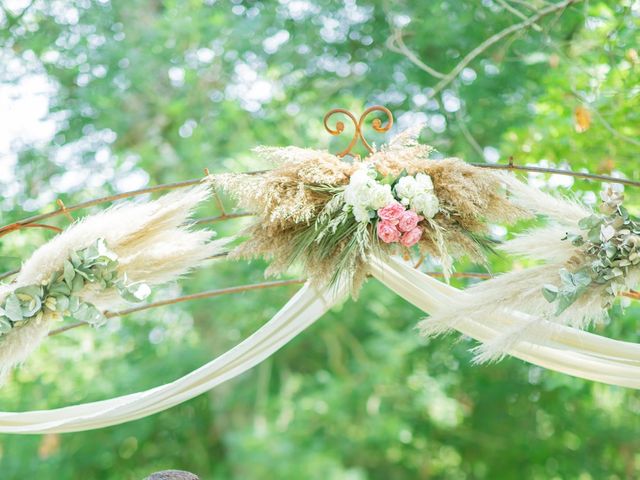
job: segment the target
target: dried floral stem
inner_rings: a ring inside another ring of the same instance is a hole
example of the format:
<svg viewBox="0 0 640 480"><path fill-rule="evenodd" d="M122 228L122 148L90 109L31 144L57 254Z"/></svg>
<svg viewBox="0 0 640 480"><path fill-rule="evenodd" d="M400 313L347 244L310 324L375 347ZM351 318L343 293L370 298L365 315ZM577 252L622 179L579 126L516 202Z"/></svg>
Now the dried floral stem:
<svg viewBox="0 0 640 480"><path fill-rule="evenodd" d="M254 215L252 213L246 212L238 212L234 213L225 213L221 215L216 216L204 217L199 219L195 221L195 224L213 223L232 219L245 217Z"/></svg>

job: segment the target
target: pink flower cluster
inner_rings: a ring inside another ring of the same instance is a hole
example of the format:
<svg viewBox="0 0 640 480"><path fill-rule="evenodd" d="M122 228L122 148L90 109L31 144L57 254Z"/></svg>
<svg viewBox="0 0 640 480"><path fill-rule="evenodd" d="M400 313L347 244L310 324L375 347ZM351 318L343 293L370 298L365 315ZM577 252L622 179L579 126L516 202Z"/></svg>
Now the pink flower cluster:
<svg viewBox="0 0 640 480"><path fill-rule="evenodd" d="M398 242L406 247L410 247L416 244L420 239L422 235L422 229L417 225L423 218L411 210L407 210L401 203L394 201L376 211L380 220L377 225L377 235L384 243L394 243Z"/></svg>

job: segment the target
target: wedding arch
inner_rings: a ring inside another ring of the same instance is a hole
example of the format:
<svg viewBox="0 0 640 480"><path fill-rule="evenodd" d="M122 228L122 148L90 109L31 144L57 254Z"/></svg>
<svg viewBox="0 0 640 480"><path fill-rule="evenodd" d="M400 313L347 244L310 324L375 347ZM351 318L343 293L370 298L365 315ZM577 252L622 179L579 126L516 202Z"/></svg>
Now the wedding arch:
<svg viewBox="0 0 640 480"><path fill-rule="evenodd" d="M454 158L430 160L431 148L418 142L419 126L400 133L380 148L371 147L362 129L370 114L382 114L371 126L381 134L390 130L394 119L388 109L374 105L357 117L343 108L330 111L323 123L332 136L345 132L344 121L332 122L339 113L353 123L354 133L348 147L336 155L323 151L295 147L255 149L274 166L272 170L242 173L205 174L204 178L146 188L69 206L60 203L54 212L33 216L0 228L0 236L26 228L59 229L45 223L48 219L98 205L171 189L175 191L148 202L126 201L75 222L37 250L18 270L0 274L0 279L12 279L0 285L0 373L4 374L28 357L46 337L86 325L99 326L110 318L173 303L283 285L303 284L299 291L268 321L248 338L203 366L174 381L148 390L101 401L42 411L0 412L0 433L71 432L105 427L141 418L176 405L228 381L269 357L347 296L357 297L361 285L371 276L430 316L419 324L423 335L438 334L454 330L477 340L476 361L495 360L507 354L539 366L586 379L631 388L640 388L640 345L586 332L584 327L604 319L615 298L640 299L633 289L640 279L640 221L624 208L620 190L606 189L597 212L572 200L549 195L518 180L510 172L521 170L559 174L636 187L640 182L588 173L509 164L470 164ZM294 264L302 266L306 280L279 280L215 290L136 306L126 304L144 302L154 285L173 280L207 259L225 257L232 259L263 257L271 261L267 275L282 275ZM454 272L455 258L466 255L481 263L497 249L533 260L533 266L495 276ZM498 246L487 233L490 222L509 224L528 217L538 217L542 225ZM244 241L231 248L233 238L213 239L212 233L196 226L252 215L256 219L240 234ZM222 215L190 221L189 216L196 206L211 195L218 201ZM485 279L464 291L448 285L448 278L469 275ZM226 191L243 210L227 212L217 191ZM425 255L438 260L442 268L437 272L420 271ZM350 152L359 141L370 154L362 159ZM54 329L54 320L69 316L77 321Z"/></svg>

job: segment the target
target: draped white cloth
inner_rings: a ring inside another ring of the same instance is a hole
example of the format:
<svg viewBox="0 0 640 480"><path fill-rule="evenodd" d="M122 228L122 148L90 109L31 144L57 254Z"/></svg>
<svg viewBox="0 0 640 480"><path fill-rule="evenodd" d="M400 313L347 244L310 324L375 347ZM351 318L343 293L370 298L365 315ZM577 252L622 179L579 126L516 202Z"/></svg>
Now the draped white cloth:
<svg viewBox="0 0 640 480"><path fill-rule="evenodd" d="M287 343L346 296L346 288L332 288L318 292L306 283L271 320L244 341L200 368L175 381L152 389L107 400L48 410L20 412L0 412L0 432L26 434L81 431L106 427L145 417L190 399L237 376L261 362ZM576 329L549 324L550 334L544 344L524 341L518 343L510 354L534 364L579 377L625 387L640 388L640 345L613 340ZM372 261L371 274L403 298L427 313L436 311L440 306L465 302L465 292L442 283L395 259ZM520 322L530 322L530 316L521 312L509 311L499 318L463 318L456 327L461 333L482 341L491 340L502 330Z"/></svg>

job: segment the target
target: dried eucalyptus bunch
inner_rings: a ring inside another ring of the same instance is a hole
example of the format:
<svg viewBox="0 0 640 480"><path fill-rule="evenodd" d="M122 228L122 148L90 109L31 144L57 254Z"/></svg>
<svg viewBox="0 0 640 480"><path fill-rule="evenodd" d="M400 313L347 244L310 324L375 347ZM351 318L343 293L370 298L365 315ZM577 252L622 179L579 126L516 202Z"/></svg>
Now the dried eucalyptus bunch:
<svg viewBox="0 0 640 480"><path fill-rule="evenodd" d="M23 361L46 337L55 321L63 317L69 317L95 325L104 323L104 311L117 308L127 301L140 301L149 294L149 285L156 285L174 280L202 263L204 259L221 251L229 240L212 241L213 231L193 229L187 220L193 209L210 195L209 186L202 184L190 189L165 195L156 200L143 202L127 201L79 220L36 250L22 265L12 283L0 283L0 383L13 366Z"/></svg>
<svg viewBox="0 0 640 480"><path fill-rule="evenodd" d="M33 320L41 321L45 313L49 313L53 321L67 317L96 326L102 325L106 320L104 313L91 303L83 299L82 293L90 283L103 290L115 289L124 300L131 302L140 302L148 296L151 290L147 284L140 282L132 283L127 281L126 274L118 272L118 256L108 248L104 239L100 237L89 247L73 252L63 264L63 268L55 272L44 283L23 286L16 289L6 297L0 307L0 340L15 327L20 327Z"/></svg>
<svg viewBox="0 0 640 480"><path fill-rule="evenodd" d="M620 293L633 287L634 278L640 270L640 219L631 216L622 204L624 197L621 193L608 190L603 193L599 212L584 218L578 222L581 232L567 234L563 239L578 247L580 252L577 258L572 258L568 266L560 271L561 284L558 286L551 284L544 285L543 294L548 301L557 303L558 313L563 312L581 296L586 294L595 287L601 290L602 308L609 309Z"/></svg>
<svg viewBox="0 0 640 480"><path fill-rule="evenodd" d="M423 321L419 326L425 335L441 334L453 329L462 318L496 318L515 312L528 321L507 327L500 335L478 347L476 360L480 362L498 359L521 341L535 339L546 340L556 332L555 325L567 325L579 328L604 321L616 296L634 287L640 279L640 221L628 213L622 205L623 196L611 190L602 193L602 203L596 212L572 199L551 195L511 177L505 177L512 201L540 217L542 225L514 238L497 247L506 253L533 260L533 266L513 270L468 288L466 292L464 307L444 308Z"/></svg>

